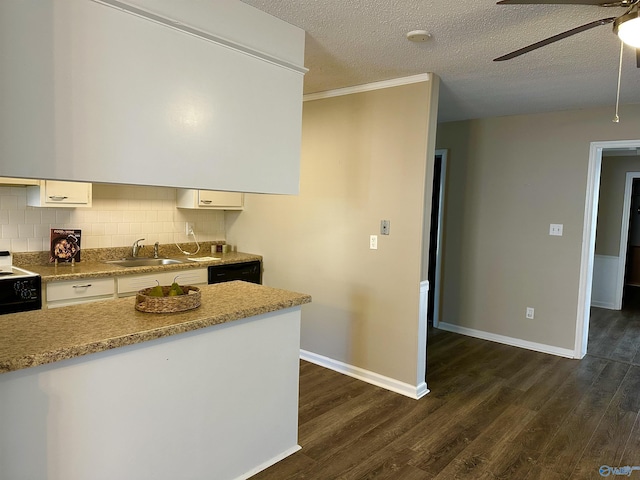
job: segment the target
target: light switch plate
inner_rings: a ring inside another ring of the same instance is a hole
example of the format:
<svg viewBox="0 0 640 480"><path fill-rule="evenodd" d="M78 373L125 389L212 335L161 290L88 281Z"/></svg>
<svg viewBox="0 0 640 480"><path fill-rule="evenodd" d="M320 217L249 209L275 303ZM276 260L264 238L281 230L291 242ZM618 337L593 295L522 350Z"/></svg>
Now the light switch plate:
<svg viewBox="0 0 640 480"><path fill-rule="evenodd" d="M390 231L390 221L388 220L381 220L381 224L380 233L382 235L389 235Z"/></svg>
<svg viewBox="0 0 640 480"><path fill-rule="evenodd" d="M549 235L554 236L562 236L563 234L563 224L550 224L550 226Z"/></svg>

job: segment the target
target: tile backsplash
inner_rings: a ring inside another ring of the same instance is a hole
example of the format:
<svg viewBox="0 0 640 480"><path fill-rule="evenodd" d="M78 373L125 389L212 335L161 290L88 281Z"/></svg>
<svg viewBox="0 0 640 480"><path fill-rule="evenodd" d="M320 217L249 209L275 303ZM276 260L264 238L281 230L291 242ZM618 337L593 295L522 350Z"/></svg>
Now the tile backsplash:
<svg viewBox="0 0 640 480"><path fill-rule="evenodd" d="M176 208L176 188L154 187L93 184L93 206L89 208L43 208L26 206L26 187L0 186L0 250L9 250L13 252L32 252L49 250L50 228L82 229L82 248L102 248L130 246L136 239L145 238L144 244L152 244L157 241L163 244L192 242L194 237L185 235L185 222L195 224L194 230L198 241L225 240L224 211L212 210L192 210Z"/></svg>

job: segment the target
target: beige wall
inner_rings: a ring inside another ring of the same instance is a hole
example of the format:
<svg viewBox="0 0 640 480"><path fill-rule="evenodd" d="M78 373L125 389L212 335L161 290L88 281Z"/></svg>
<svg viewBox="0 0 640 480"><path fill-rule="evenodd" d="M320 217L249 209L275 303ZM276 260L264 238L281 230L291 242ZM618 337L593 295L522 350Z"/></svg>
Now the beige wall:
<svg viewBox="0 0 640 480"><path fill-rule="evenodd" d="M607 156L603 154L600 188L595 253L601 255L619 256L620 244L620 237L626 178L627 172L640 172L640 156Z"/></svg>
<svg viewBox="0 0 640 480"><path fill-rule="evenodd" d="M437 100L431 101L432 81L307 102L304 104L300 196L246 195L245 212L226 216L227 241L238 245L239 249L264 255L264 280L267 285L309 293L314 301L303 309L302 342L303 349L413 385L417 382L418 315L425 188L430 203L431 178L433 165L434 138L428 143L429 122L435 123ZM369 234L379 234L381 219L391 220L390 236L378 236L378 250L369 250Z"/></svg>
<svg viewBox="0 0 640 480"><path fill-rule="evenodd" d="M620 124L611 123L613 108L603 108L545 114L503 117L442 124L438 126L437 148L449 148L445 222L442 316L441 321L487 332L573 350L577 312L581 250L590 141L640 139L640 105L627 105L622 108ZM552 237L548 235L550 223L564 223L564 237ZM535 320L526 320L525 307L535 307Z"/></svg>

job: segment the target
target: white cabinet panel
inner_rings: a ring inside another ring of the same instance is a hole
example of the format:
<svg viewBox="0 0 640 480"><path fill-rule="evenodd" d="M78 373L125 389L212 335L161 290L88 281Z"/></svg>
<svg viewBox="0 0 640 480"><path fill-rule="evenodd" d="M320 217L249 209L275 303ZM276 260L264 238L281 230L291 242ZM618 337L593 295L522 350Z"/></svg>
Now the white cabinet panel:
<svg viewBox="0 0 640 480"><path fill-rule="evenodd" d="M0 1L0 27L4 41L0 43L2 106L0 110L0 171L7 176L113 183L170 186L199 189L298 194L299 182L303 72L294 67L267 60L89 0Z"/></svg>
<svg viewBox="0 0 640 480"><path fill-rule="evenodd" d="M31 206L44 207L74 207L81 206L90 207L92 204L92 184L80 182L71 182L44 180L39 182L39 186L27 186L27 204Z"/></svg>
<svg viewBox="0 0 640 480"><path fill-rule="evenodd" d="M126 296L135 295L139 290L157 285L171 285L175 281L182 285L190 285L194 286L207 284L208 280L207 271L206 267L201 269L176 270L151 274L121 276L117 280L117 291L119 296Z"/></svg>
<svg viewBox="0 0 640 480"><path fill-rule="evenodd" d="M46 284L46 304L47 308L53 308L113 298L115 290L115 283L114 278L92 278L84 280L76 280L53 282Z"/></svg>
<svg viewBox="0 0 640 480"><path fill-rule="evenodd" d="M18 186L37 185L39 184L39 181L35 179L10 178L8 177L0 177L0 185L14 185Z"/></svg>
<svg viewBox="0 0 640 480"><path fill-rule="evenodd" d="M226 210L243 210L244 194L236 192L225 192L204 190L182 189L177 189L177 208L200 208Z"/></svg>

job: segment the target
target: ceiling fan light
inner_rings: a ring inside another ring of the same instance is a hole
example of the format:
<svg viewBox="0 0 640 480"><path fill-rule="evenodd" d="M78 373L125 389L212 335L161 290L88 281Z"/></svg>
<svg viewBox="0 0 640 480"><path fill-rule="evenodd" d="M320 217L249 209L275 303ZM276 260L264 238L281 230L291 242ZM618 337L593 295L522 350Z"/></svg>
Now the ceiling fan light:
<svg viewBox="0 0 640 480"><path fill-rule="evenodd" d="M622 42L636 48L640 48L640 17L637 11L633 11L618 18L614 23L614 31L618 36Z"/></svg>

